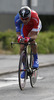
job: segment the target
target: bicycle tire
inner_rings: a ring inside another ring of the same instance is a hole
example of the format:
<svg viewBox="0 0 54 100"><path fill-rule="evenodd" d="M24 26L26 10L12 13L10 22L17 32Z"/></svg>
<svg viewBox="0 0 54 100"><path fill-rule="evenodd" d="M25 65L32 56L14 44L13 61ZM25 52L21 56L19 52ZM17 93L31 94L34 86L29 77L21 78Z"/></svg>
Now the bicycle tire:
<svg viewBox="0 0 54 100"><path fill-rule="evenodd" d="M23 90L25 86L26 82L27 71L25 70L24 69L23 66L24 68L22 60L24 52L23 50L20 56L19 65L18 76L19 86L21 90ZM25 78L23 79L21 78L21 74L24 70L25 71ZM25 62L25 67L26 65L26 60Z"/></svg>
<svg viewBox="0 0 54 100"><path fill-rule="evenodd" d="M30 76L30 81L31 87L34 87L35 84L37 79L38 71L38 70L32 68L34 61L34 59L32 51L31 50L30 59L30 65L32 72L32 74Z"/></svg>

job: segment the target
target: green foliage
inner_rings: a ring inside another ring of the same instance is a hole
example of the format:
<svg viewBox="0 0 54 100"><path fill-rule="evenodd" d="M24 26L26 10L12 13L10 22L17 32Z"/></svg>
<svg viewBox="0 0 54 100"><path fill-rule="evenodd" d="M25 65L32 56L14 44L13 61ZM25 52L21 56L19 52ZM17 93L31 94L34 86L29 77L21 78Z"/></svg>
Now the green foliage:
<svg viewBox="0 0 54 100"><path fill-rule="evenodd" d="M36 41L38 45L38 53L43 54L45 54L54 53L54 32L52 31L48 31L44 32L41 32L39 33L37 38ZM17 42L16 36L16 32L11 30L7 30L9 31L1 32L0 33L0 49L2 49L7 51L11 51L13 55L14 54L18 54L20 50L20 45L13 45L13 48L11 48L11 42L14 41L12 42ZM30 47L29 50L30 52Z"/></svg>
<svg viewBox="0 0 54 100"><path fill-rule="evenodd" d="M36 40L38 44L38 52L41 53L45 54L54 53L54 33L49 31L50 32L45 32L39 33L37 40Z"/></svg>
<svg viewBox="0 0 54 100"><path fill-rule="evenodd" d="M17 50L19 46L15 46L15 48L11 48L11 43L12 41L15 42L17 41L16 34L16 32L11 30L8 30L4 32L0 32L0 43L2 40L3 44L2 42L2 48L7 51L8 50L10 50L12 53L17 54ZM18 51L19 53L19 50Z"/></svg>
<svg viewBox="0 0 54 100"><path fill-rule="evenodd" d="M16 38L16 35L14 31L10 30L4 32L0 32L0 41L3 41L4 45L5 48L5 44L6 45L6 46L10 43L7 42L11 42L12 39L13 41L15 36ZM6 44L6 43L8 44L7 45ZM6 48L6 49L7 49L8 48Z"/></svg>
<svg viewBox="0 0 54 100"><path fill-rule="evenodd" d="M52 24L49 26L49 30L53 32L54 32L54 24Z"/></svg>

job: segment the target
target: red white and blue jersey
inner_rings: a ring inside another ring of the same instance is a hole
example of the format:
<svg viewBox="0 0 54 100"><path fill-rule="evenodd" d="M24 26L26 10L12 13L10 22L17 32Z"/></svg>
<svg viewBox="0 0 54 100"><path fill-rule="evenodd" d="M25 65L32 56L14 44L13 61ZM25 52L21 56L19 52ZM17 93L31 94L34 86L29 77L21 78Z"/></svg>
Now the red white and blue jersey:
<svg viewBox="0 0 54 100"><path fill-rule="evenodd" d="M15 17L15 20L16 32L21 32L21 34L23 37L27 37L30 32L30 31L34 31L39 32L41 28L41 22L38 16L37 12L36 12L33 10L31 10L31 17L29 22L25 25L24 25L19 16L19 15L18 13ZM22 23L22 28L21 26Z"/></svg>

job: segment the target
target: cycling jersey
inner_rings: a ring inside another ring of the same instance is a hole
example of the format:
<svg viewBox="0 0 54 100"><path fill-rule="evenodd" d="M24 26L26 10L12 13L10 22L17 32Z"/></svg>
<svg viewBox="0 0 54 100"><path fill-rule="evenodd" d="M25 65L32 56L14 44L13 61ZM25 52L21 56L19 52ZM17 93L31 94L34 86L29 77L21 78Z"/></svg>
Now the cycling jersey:
<svg viewBox="0 0 54 100"><path fill-rule="evenodd" d="M16 32L21 32L21 34L23 37L27 37L30 31L34 31L39 32L41 28L41 22L38 16L37 12L36 12L32 10L31 11L31 17L29 22L25 25L24 25L19 16L19 15L18 13L15 17L15 20ZM22 24L22 27L20 29L20 25Z"/></svg>

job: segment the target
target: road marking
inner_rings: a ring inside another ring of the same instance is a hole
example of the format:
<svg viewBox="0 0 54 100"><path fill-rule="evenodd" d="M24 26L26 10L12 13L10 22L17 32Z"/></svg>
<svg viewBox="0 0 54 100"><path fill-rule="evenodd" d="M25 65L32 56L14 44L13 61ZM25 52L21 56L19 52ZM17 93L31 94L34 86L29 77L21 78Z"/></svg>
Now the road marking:
<svg viewBox="0 0 54 100"><path fill-rule="evenodd" d="M10 86L16 84L18 84L18 78L14 77L10 78L5 78L1 79L0 77L0 88ZM37 80L42 80L44 78L42 77L37 77ZM30 82L29 78L27 81L28 82Z"/></svg>
<svg viewBox="0 0 54 100"><path fill-rule="evenodd" d="M37 77L37 80L42 80L44 78L42 77Z"/></svg>
<svg viewBox="0 0 54 100"><path fill-rule="evenodd" d="M13 77L11 78L5 78L1 79L0 77L0 88L3 87L10 86L16 84L18 84L18 78Z"/></svg>
<svg viewBox="0 0 54 100"><path fill-rule="evenodd" d="M10 85L19 84L15 82L11 83L13 82L9 83L2 83L1 81L0 85L0 89L2 87L12 86Z"/></svg>

